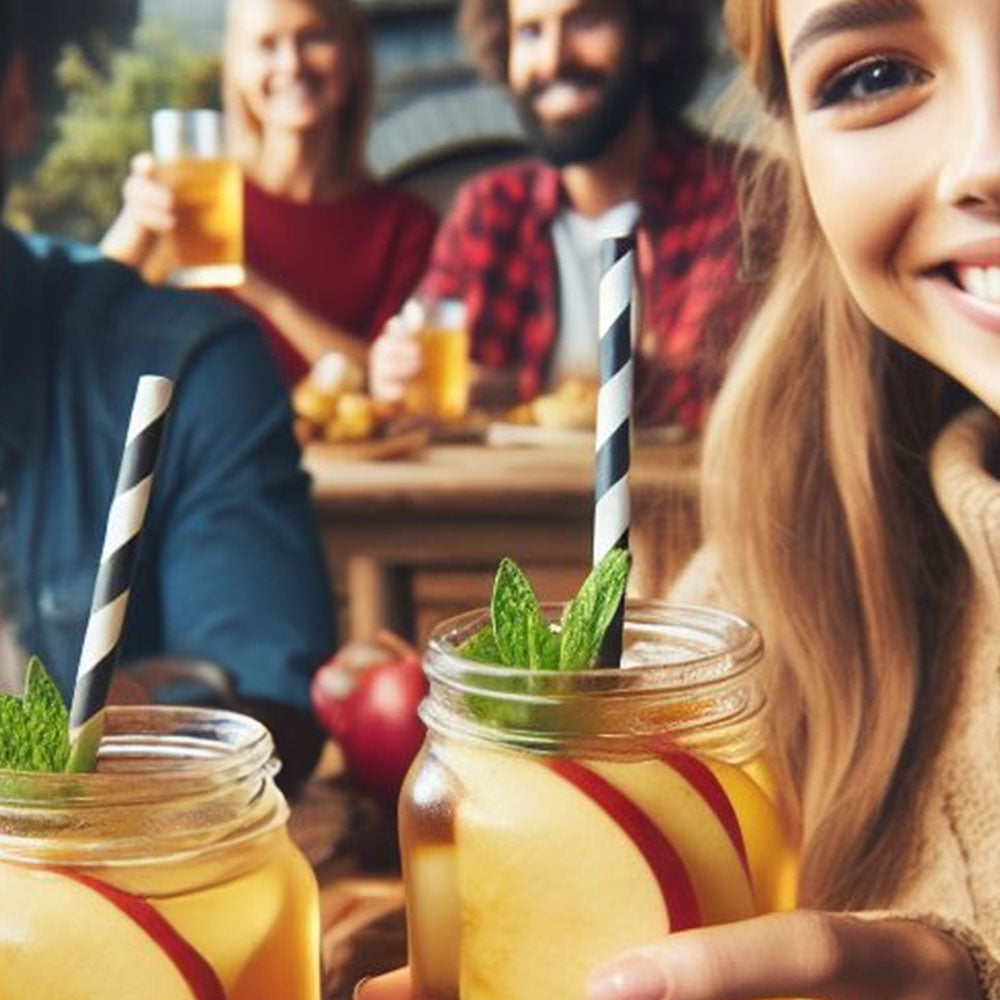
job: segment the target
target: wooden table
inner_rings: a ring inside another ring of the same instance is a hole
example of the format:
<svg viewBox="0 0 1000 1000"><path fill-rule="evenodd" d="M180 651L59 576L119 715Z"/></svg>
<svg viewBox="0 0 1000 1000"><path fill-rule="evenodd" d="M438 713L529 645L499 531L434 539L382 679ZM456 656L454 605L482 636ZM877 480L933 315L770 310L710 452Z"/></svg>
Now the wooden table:
<svg viewBox="0 0 1000 1000"><path fill-rule="evenodd" d="M463 607L482 599L483 585L468 586L463 571L474 571L487 583L500 557L507 554L531 571L564 571L582 578L590 561L593 500L593 451L586 443L522 447L479 444L434 444L409 457L379 462L350 459L341 450L318 443L306 447L303 464L313 477L313 496L321 523L327 557L347 606L348 632L352 638L368 637L381 625L418 640L414 574L428 570L458 572ZM674 574L698 543L697 452L695 444L645 444L640 441L634 451L631 476L632 514L631 545L635 561L629 592L638 597L660 597ZM565 575L552 577L557 594L538 587L544 600L567 597Z"/></svg>
<svg viewBox="0 0 1000 1000"><path fill-rule="evenodd" d="M289 833L313 866L320 888L321 942L323 1000L350 1000L357 980L404 965L406 961L406 933L402 883L399 871L394 809L377 803L354 788L344 771L342 757L334 744L328 743L311 782L291 808Z"/></svg>

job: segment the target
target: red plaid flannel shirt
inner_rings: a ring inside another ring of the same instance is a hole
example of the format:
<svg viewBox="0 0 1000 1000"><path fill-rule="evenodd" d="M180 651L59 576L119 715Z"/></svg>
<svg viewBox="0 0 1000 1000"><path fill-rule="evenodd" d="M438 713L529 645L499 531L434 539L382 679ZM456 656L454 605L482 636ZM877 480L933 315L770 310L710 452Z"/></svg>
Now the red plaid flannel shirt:
<svg viewBox="0 0 1000 1000"><path fill-rule="evenodd" d="M641 212L637 235L637 253L642 293L642 319L636 354L636 420L643 424L678 424L698 430L747 306L746 288L738 281L739 243L732 152L725 146L711 146L691 132L675 128L662 136L653 151L641 197ZM559 326L556 261L549 229L562 204L559 171L534 159L490 171L463 185L438 234L421 290L431 295L461 298L466 303L475 360L490 367L516 367L521 398L529 399L543 389Z"/></svg>

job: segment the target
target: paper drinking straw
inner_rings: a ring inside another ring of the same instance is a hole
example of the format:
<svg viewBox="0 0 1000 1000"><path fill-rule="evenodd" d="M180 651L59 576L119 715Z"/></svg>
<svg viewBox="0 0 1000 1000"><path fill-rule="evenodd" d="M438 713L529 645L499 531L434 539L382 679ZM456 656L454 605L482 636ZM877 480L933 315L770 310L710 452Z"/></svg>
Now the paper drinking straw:
<svg viewBox="0 0 1000 1000"><path fill-rule="evenodd" d="M635 239L631 235L603 240L601 250L602 275L599 288L599 361L600 383L597 407L593 560L595 564L614 547L627 549L630 518L629 479L633 398L633 369L631 335L632 315L632 290L635 250ZM607 632L598 659L599 666L619 666L621 657L624 603L623 599Z"/></svg>
<svg viewBox="0 0 1000 1000"><path fill-rule="evenodd" d="M144 375L138 381L113 499L108 515L102 552L80 658L70 714L71 739L76 744L84 726L99 715L104 706L119 647L139 541L149 500L153 477L172 391L172 382L165 377Z"/></svg>

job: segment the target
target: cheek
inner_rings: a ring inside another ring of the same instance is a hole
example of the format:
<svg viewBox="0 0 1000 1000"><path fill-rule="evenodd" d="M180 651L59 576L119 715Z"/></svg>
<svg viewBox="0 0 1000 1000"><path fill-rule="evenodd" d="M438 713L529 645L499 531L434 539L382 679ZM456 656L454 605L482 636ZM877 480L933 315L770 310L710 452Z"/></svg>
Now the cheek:
<svg viewBox="0 0 1000 1000"><path fill-rule="evenodd" d="M621 32L610 30L589 34L578 41L575 53L577 60L584 65L605 68L613 67L619 69L623 66L626 56L624 40ZM630 57L637 58L639 53L630 53Z"/></svg>
<svg viewBox="0 0 1000 1000"><path fill-rule="evenodd" d="M245 52L234 58L230 55L226 56L228 76L232 85L239 94L246 96L251 96L261 88L262 82L266 74L266 66L262 59L252 54Z"/></svg>
<svg viewBox="0 0 1000 1000"><path fill-rule="evenodd" d="M530 81L531 75L530 60L520 49L517 45L512 45L508 59L507 67L508 85L513 92L518 93L523 91Z"/></svg>
<svg viewBox="0 0 1000 1000"><path fill-rule="evenodd" d="M338 55L325 61L323 65L317 68L317 74L320 78L325 80L325 90L331 100L338 104L345 100L351 86L351 82L355 74L355 68L351 59Z"/></svg>
<svg viewBox="0 0 1000 1000"><path fill-rule="evenodd" d="M885 296L891 293L902 270L918 202L914 178L908 175L906 161L894 155L871 133L838 133L801 137L800 148L807 185L816 216L847 284L863 310L873 319L886 308Z"/></svg>

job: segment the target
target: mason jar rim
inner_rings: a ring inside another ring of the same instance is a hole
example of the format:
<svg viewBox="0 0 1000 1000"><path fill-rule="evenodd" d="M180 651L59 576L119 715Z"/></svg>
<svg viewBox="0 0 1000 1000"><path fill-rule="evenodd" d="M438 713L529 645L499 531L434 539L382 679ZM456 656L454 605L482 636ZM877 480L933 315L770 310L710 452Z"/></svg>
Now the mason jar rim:
<svg viewBox="0 0 1000 1000"><path fill-rule="evenodd" d="M263 724L248 716L223 709L152 705L137 706L108 706L105 710L105 727L98 758L109 770L79 773L0 772L0 809L48 805L57 810L164 802L180 796L188 797L278 771L272 736Z"/></svg>
<svg viewBox="0 0 1000 1000"><path fill-rule="evenodd" d="M655 600L627 600L626 605L626 627L668 628L681 626L701 637L703 651L664 663L627 665L617 669L605 667L580 670L531 670L533 693L543 695L588 691L598 692L633 691L687 693L733 680L754 666L763 654L763 640L757 627L747 619L730 611L709 607ZM444 681L461 676L467 682L478 675L493 682L507 678L523 677L526 668L489 664L463 657L458 653L458 646L491 620L489 607L481 607L444 620L431 632L424 659L424 668L430 679ZM543 614L550 622L557 622L567 602L545 602L540 605Z"/></svg>
<svg viewBox="0 0 1000 1000"><path fill-rule="evenodd" d="M767 700L755 668L764 650L760 632L748 619L718 609L656 601L628 601L624 624L625 663L645 651L645 664L582 670L529 669L482 663L460 656L457 648L489 621L488 609L478 609L445 621L432 633L423 661L430 692L421 705L420 716L432 731L549 753L588 749L603 753L629 753L673 740L700 747L723 746L726 753L750 755L763 739L760 719ZM550 624L559 622L564 603L541 604L542 614Z"/></svg>

